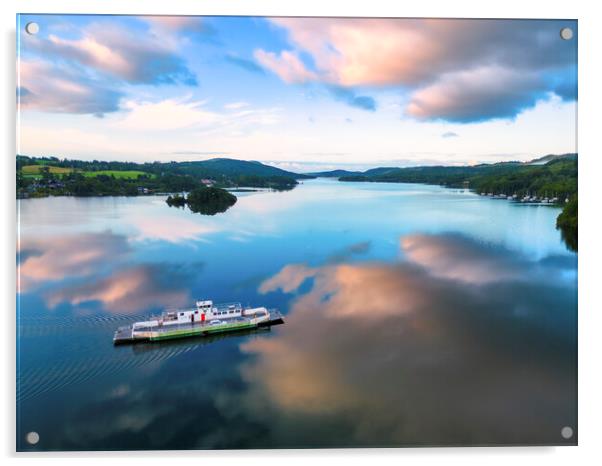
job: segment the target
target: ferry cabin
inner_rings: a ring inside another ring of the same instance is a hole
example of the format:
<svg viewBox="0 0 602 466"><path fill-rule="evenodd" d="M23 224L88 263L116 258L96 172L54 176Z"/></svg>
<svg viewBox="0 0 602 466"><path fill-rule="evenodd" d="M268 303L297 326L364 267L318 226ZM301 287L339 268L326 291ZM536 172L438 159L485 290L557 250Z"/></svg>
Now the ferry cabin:
<svg viewBox="0 0 602 466"><path fill-rule="evenodd" d="M142 322L138 322L133 325L134 330L146 328L191 323L200 323L209 322L216 319L223 320L237 318L243 316L243 306L239 303L227 304L214 306L212 301L197 301L195 309L177 310L170 310L166 311L159 317L152 320Z"/></svg>
<svg viewBox="0 0 602 466"><path fill-rule="evenodd" d="M222 320L225 319L240 317L243 315L243 309L240 303L236 303L214 306L211 300L205 301L196 301L196 309L193 311L179 311L179 319L184 318L184 320L194 322L198 321L203 322L207 320L218 319Z"/></svg>
<svg viewBox="0 0 602 466"><path fill-rule="evenodd" d="M241 317L243 313L243 309L240 303L229 304L215 307L212 301L196 301L196 309L188 310L180 310L168 311L163 314L163 323L172 322L179 324L210 321L216 319L222 320Z"/></svg>

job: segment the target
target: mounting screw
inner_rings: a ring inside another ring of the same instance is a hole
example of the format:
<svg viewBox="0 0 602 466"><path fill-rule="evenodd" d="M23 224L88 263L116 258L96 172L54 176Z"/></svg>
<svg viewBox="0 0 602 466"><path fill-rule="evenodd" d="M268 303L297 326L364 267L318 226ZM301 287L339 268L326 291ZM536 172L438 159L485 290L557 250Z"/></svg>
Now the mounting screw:
<svg viewBox="0 0 602 466"><path fill-rule="evenodd" d="M34 431L33 431L26 434L26 440L30 445L34 445L38 443L40 439L40 437L38 433Z"/></svg>
<svg viewBox="0 0 602 466"><path fill-rule="evenodd" d="M573 36L573 31L571 28L565 27L566 28L562 28L560 32L560 37L564 40L571 40Z"/></svg>
<svg viewBox="0 0 602 466"><path fill-rule="evenodd" d="M570 426L566 426L561 429L561 436L565 439L569 439L573 437L573 430Z"/></svg>
<svg viewBox="0 0 602 466"><path fill-rule="evenodd" d="M39 27L38 23L34 22L30 22L26 24L25 29L25 30L28 34L33 35L37 34L39 31Z"/></svg>

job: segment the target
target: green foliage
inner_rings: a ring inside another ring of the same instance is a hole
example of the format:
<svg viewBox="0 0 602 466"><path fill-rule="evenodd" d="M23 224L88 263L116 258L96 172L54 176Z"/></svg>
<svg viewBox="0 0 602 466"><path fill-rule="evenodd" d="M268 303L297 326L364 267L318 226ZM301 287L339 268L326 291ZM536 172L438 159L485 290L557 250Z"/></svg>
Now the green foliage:
<svg viewBox="0 0 602 466"><path fill-rule="evenodd" d="M435 166L431 167L389 168L385 167L369 170L361 174L350 175L339 178L340 181L391 182L438 184L449 187L467 187L479 193L487 193L522 196L527 195L542 197L556 198L563 203L563 210L557 221L557 227L561 230L563 238L570 249L577 250L577 190L578 164L576 154L567 154L562 156L547 156L539 160L550 160L546 163L528 164L516 162L509 162L460 167ZM570 199L569 203L564 203L565 199Z"/></svg>
<svg viewBox="0 0 602 466"><path fill-rule="evenodd" d="M180 195L168 196L166 203L170 206L182 207L187 204L191 211L196 213L200 213L204 215L213 215L224 212L229 208L236 203L237 199L236 197L224 189L212 187L201 187L191 191L186 198Z"/></svg>
<svg viewBox="0 0 602 466"><path fill-rule="evenodd" d="M237 186L250 187L259 187L272 189L281 191L293 189L298 184L296 180L290 177L276 176L263 176L263 177L255 175L238 175L235 179Z"/></svg>
<svg viewBox="0 0 602 466"><path fill-rule="evenodd" d="M155 178L155 174L149 174L145 172L138 170L99 170L97 171L93 171L83 172L84 176L89 177L96 177L102 175L113 176L116 178L139 179L141 177Z"/></svg>
<svg viewBox="0 0 602 466"><path fill-rule="evenodd" d="M365 175L347 175L339 178L339 181L350 182L359 182L376 181Z"/></svg>
<svg viewBox="0 0 602 466"><path fill-rule="evenodd" d="M475 177L469 181L471 188L479 192L526 195L527 194L548 197L557 197L561 199L566 199L577 192L577 161L557 159L540 166L532 166L522 167L509 173L501 174L488 174Z"/></svg>
<svg viewBox="0 0 602 466"><path fill-rule="evenodd" d="M512 195L512 194L523 195L527 194L541 196L556 197L565 199L577 192L577 159L573 156L565 156L551 161L542 165L530 165L517 162L508 162L493 164L485 164L474 166L450 167L443 166L373 169L361 174L341 177L339 181L363 181L417 183L436 184L451 187L459 187L468 186L477 192Z"/></svg>
<svg viewBox="0 0 602 466"><path fill-rule="evenodd" d="M202 187L194 190L190 192L187 198L187 203L191 211L207 215L213 215L224 212L229 208L236 203L237 199L236 197L224 189L212 187Z"/></svg>
<svg viewBox="0 0 602 466"><path fill-rule="evenodd" d="M578 197L574 196L566 205L561 213L558 217L556 223L556 227L561 230L563 239L567 245L572 250L577 251L578 247Z"/></svg>
<svg viewBox="0 0 602 466"><path fill-rule="evenodd" d="M74 170L70 168L61 167L45 164L32 164L30 165L23 165L19 168L23 175L30 175L34 176L39 175L44 172L55 174L60 174L69 173Z"/></svg>
<svg viewBox="0 0 602 466"><path fill-rule="evenodd" d="M351 176L361 174L358 172L340 169L334 170L309 173L308 175L312 176L332 178L339 178L345 176Z"/></svg>
<svg viewBox="0 0 602 466"><path fill-rule="evenodd" d="M177 194L173 196L169 195L165 202L171 207L173 206L178 207L183 207L185 206L187 201L185 197L178 194Z"/></svg>
<svg viewBox="0 0 602 466"><path fill-rule="evenodd" d="M305 175L300 175L256 162L252 162L228 159L217 159L195 162L148 163L89 161L61 159L54 157L37 158L18 155L17 160L17 195L21 197L30 196L61 195L91 196L102 195L129 195L191 191L202 186L205 179L212 180L215 185L223 187L259 187L280 190L293 189L297 184L296 178L309 178Z"/></svg>

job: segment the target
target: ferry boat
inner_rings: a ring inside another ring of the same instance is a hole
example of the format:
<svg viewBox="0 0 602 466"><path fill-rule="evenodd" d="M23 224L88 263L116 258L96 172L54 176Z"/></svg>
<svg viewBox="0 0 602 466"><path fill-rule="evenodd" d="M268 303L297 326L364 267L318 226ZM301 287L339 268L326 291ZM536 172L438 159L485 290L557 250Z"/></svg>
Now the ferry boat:
<svg viewBox="0 0 602 466"><path fill-rule="evenodd" d="M196 301L196 307L189 309L172 309L164 311L160 316L152 317L145 321L136 322L129 326L118 328L114 335L113 341L115 345L140 341L159 341L197 336L202 336L271 326L284 323L281 314L276 310L263 307L244 307L239 303L214 304L211 300Z"/></svg>

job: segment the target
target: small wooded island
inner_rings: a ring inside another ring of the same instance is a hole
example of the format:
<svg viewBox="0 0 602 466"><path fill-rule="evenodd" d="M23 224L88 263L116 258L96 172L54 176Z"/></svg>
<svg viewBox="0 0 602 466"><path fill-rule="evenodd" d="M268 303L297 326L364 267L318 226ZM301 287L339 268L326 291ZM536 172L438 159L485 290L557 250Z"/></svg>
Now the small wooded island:
<svg viewBox="0 0 602 466"><path fill-rule="evenodd" d="M186 197L179 194L169 195L165 202L171 207L184 207L186 204L192 212L207 215L214 215L218 213L223 213L237 202L237 197L233 195L224 189L213 187L202 187L192 190Z"/></svg>

